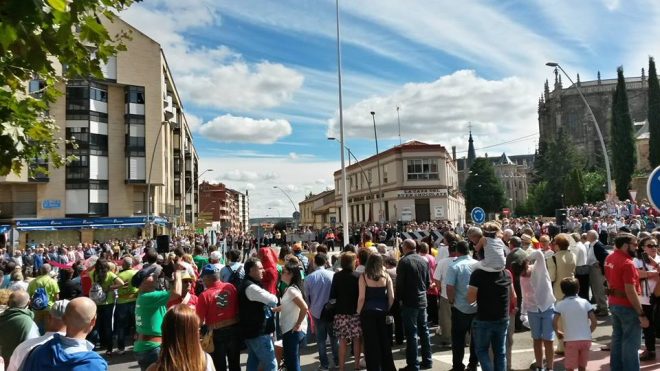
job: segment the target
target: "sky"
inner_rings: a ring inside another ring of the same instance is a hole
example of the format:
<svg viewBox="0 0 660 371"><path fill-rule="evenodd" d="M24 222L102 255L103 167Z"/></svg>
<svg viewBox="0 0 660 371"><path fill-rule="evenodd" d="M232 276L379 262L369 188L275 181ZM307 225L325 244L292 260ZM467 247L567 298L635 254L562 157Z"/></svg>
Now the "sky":
<svg viewBox="0 0 660 371"><path fill-rule="evenodd" d="M402 141L417 140L457 147L458 157L466 156L468 132L471 127L478 155L511 155L533 153L538 141L537 107L545 79L554 80L553 70L544 64L549 61L559 62L573 78L579 73L582 81L595 79L599 70L604 78L615 78L617 66L623 65L626 76L639 76L648 63L648 55L660 56L660 2L653 0L497 0L383 0L339 1L344 131L347 145L359 160L376 153L371 112L375 115L380 152L399 144L399 121ZM297 204L307 194L334 188L333 172L340 169L340 144L326 138L339 136L336 15L335 0L149 0L134 4L119 16L161 44L182 99L200 159L200 172L212 168L200 178L250 193L250 217L292 216L294 207L284 192Z"/></svg>

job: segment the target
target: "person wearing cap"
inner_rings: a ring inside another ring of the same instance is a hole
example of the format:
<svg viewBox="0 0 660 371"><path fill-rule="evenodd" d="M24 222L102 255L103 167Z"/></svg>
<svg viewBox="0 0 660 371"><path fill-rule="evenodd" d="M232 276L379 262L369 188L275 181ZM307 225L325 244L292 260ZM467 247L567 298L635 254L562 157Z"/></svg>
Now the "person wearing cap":
<svg viewBox="0 0 660 371"><path fill-rule="evenodd" d="M124 354L126 342L126 338L129 334L131 328L134 324L135 303L137 299L138 289L131 284L131 280L137 272L133 267L134 261L132 257L127 256L122 259L122 271L116 275L124 282L124 285L118 289L118 293L117 304L114 311L114 315L115 333L117 337L118 354Z"/></svg>
<svg viewBox="0 0 660 371"><path fill-rule="evenodd" d="M20 370L23 363L30 352L35 348L47 342L52 339L55 333L59 333L61 335L65 335L66 331L66 326L63 321L63 317L69 300L57 300L49 310L49 316L46 327L46 333L39 337L26 340L19 344L14 351L10 359L6 371L16 371Z"/></svg>
<svg viewBox="0 0 660 371"><path fill-rule="evenodd" d="M135 309L136 331L138 335L137 340L134 344L134 354L142 371L146 370L149 366L157 361L162 340L162 333L161 326L167 309L166 305L168 301L182 297L182 270L186 269L180 266L174 273L174 282L169 292L162 290L156 290L158 286L158 281L163 268L157 264L151 264L146 268L142 269L134 275L131 281L132 285L139 288Z"/></svg>
<svg viewBox="0 0 660 371"><path fill-rule="evenodd" d="M214 350L211 354L215 368L221 370L240 371L240 349L238 325L239 321L238 303L239 301L237 288L233 284L224 282L220 279L221 275L219 270L213 264L208 264L201 272L201 278L206 288L199 296L195 309L202 322L207 326L207 330L213 332L213 338Z"/></svg>
<svg viewBox="0 0 660 371"><path fill-rule="evenodd" d="M521 250L527 254L528 255L533 251L532 246L532 238L533 237L528 234L522 234L521 237Z"/></svg>
<svg viewBox="0 0 660 371"><path fill-rule="evenodd" d="M167 304L168 309L176 305L181 304L185 304L194 309L195 309L198 302L198 297L192 292L191 288L194 282L194 278L184 271L181 276L182 282L182 292L184 296L176 299L169 300Z"/></svg>

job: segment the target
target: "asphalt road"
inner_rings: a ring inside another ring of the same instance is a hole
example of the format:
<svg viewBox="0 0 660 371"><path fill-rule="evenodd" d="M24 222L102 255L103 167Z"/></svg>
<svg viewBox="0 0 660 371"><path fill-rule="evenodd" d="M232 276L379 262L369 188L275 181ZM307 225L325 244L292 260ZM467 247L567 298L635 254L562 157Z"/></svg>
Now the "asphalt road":
<svg viewBox="0 0 660 371"><path fill-rule="evenodd" d="M609 370L609 352L600 351L600 346L609 343L612 330L610 319L610 318L599 319L599 323L593 337L592 351L588 370ZM514 335L513 360L512 364L513 370L529 370L530 365L534 362L534 357L531 337L529 332L522 332ZM301 350L301 363L303 371L316 371L319 365L315 342L310 341L308 345ZM434 358L433 370L449 370L451 366L451 350L441 350L438 346L433 344L437 337L433 335L432 339L433 360ZM130 351L122 356L114 356L108 359L111 371L139 369ZM394 346L393 351L397 368L405 367L405 342L403 346ZM660 360L655 362L647 362L642 364L642 371L660 370ZM555 371L564 371L563 358L558 358L554 368ZM242 367L245 367L246 354L241 354ZM352 370L354 366L352 360L348 365L347 370ZM467 364L467 354L465 363Z"/></svg>

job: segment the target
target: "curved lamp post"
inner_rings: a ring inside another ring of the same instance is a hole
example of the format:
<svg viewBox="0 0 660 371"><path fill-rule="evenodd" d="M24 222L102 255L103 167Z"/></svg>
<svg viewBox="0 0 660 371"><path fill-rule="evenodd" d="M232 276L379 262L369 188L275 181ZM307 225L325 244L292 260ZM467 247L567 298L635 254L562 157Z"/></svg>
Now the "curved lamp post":
<svg viewBox="0 0 660 371"><path fill-rule="evenodd" d="M607 187L608 195L612 195L612 187L610 165L609 161L609 157L601 131L595 116L591 108L578 85L574 83L570 76L566 72L559 63L553 62L547 62L546 65L547 66L560 69L562 72L576 89L579 95L586 106L589 113L592 118L597 134L600 143L604 158L606 171L607 181Z"/></svg>
<svg viewBox="0 0 660 371"><path fill-rule="evenodd" d="M371 199L370 206L370 215L374 216L373 215L373 203L374 197L373 192L371 188L371 182L368 178L364 169L361 164L361 163L352 152L349 147L345 146L344 147L349 155L349 162L350 160L350 156L354 157L355 162L359 167L361 171L363 177L367 183L369 194ZM332 137L329 137L326 139L336 141L341 144L336 138Z"/></svg>

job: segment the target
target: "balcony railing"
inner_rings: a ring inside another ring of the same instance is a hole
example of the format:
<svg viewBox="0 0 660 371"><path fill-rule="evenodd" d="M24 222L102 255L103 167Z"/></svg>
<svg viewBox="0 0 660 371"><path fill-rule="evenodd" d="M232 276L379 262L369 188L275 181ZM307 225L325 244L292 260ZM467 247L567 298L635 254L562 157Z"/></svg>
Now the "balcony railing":
<svg viewBox="0 0 660 371"><path fill-rule="evenodd" d="M28 217L37 217L37 201L32 202L0 202L0 218L5 219L9 218Z"/></svg>

